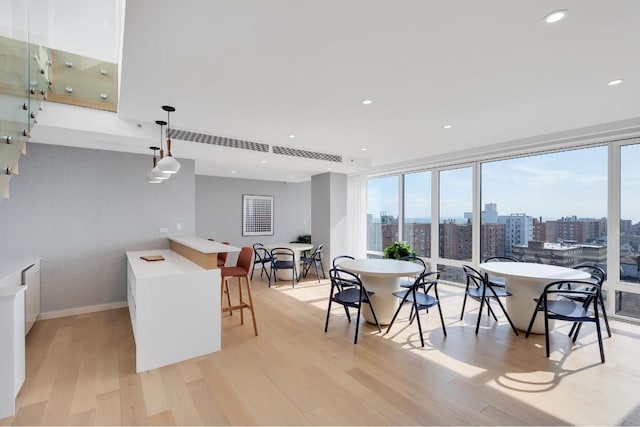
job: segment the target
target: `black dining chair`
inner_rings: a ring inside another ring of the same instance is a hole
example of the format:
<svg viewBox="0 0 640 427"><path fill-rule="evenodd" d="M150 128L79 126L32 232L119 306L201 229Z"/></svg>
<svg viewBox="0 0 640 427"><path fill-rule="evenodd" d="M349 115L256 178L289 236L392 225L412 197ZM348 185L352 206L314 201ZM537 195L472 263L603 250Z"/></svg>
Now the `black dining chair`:
<svg viewBox="0 0 640 427"><path fill-rule="evenodd" d="M269 281L270 281L270 277L269 273L266 268L266 265L271 265L271 256L269 252L261 243L255 243L253 246L255 256L251 273L251 279L253 279L253 271L256 265L261 265L261 279L263 276L263 274L266 274Z"/></svg>
<svg viewBox="0 0 640 427"><path fill-rule="evenodd" d="M484 263L489 262L520 262L516 259L511 257L503 256L492 256L487 258L483 261ZM500 287L506 287L506 282L505 278L488 274L487 275L487 279L491 282L493 286Z"/></svg>
<svg viewBox="0 0 640 427"><path fill-rule="evenodd" d="M319 283L320 283L320 276L319 271L322 271L322 278L325 279L326 278L323 266L322 260L322 256L323 244L319 244L315 249L313 253L309 256L303 256L299 259L301 260L302 276L306 277L311 267L314 266L316 275ZM317 268L320 267L320 270Z"/></svg>
<svg viewBox="0 0 640 427"><path fill-rule="evenodd" d="M376 293L367 291L357 275L347 271L338 269L330 269L331 286L324 332L328 332L328 326L332 303L337 303L344 307L348 321L351 322L351 316L349 312L349 308L357 308L356 323L356 327L354 340L354 344L357 344L360 321L360 316L362 304L368 304L379 332L382 332L370 298Z"/></svg>
<svg viewBox="0 0 640 427"><path fill-rule="evenodd" d="M607 332L609 338L612 336L602 293L602 289L606 276L605 271L600 267L590 264L580 264L570 267L574 269L584 271L590 274L591 278L586 280L600 287L600 291L597 303L598 303L600 308ZM588 295L582 294L562 294L561 292L560 296L582 303L586 307L590 305L591 301L588 300ZM574 323L568 335L572 336L578 326L578 323ZM560 285L560 289L568 289L572 287L567 284L563 285Z"/></svg>
<svg viewBox="0 0 640 427"><path fill-rule="evenodd" d="M546 356L550 357L549 338L550 333L549 326L549 320L569 321L578 325L571 340L575 343L583 323L588 322L595 323L600 352L601 362L605 363L605 359L598 310L600 289L600 285L591 281L565 280L553 282L545 286L544 290L536 301L536 306L533 312L525 337L529 337L532 327L539 312L544 313ZM588 301L588 306L579 301L575 301L567 298L568 295L579 296ZM564 298L552 299L557 296L561 296Z"/></svg>
<svg viewBox="0 0 640 427"><path fill-rule="evenodd" d="M432 272L422 273L414 282L410 288L393 293L393 295L402 299L387 329L388 334L405 302L410 302L412 306L410 316L410 325L416 318L422 347L424 347L424 340L420 316L420 310L424 310L428 312L428 309L437 306L444 335L447 335L445 324L440 304L437 288L437 284L441 273L436 271ZM434 296L428 295L432 288Z"/></svg>
<svg viewBox="0 0 640 427"><path fill-rule="evenodd" d="M460 320L462 320L467 299L469 297L480 302L480 306L477 318L475 333L477 334L479 330L480 321L484 305L486 304L488 315L491 314L497 322L497 318L490 304L492 298L497 302L509 323L516 336L519 334L500 299L511 295L505 288L495 287L487 280L486 275L482 274L472 267L467 265L462 265L467 279Z"/></svg>
<svg viewBox="0 0 640 427"><path fill-rule="evenodd" d="M295 287L295 283L299 280L295 257L295 253L292 249L283 247L277 247L272 249L270 253L271 259L271 273L269 280L269 288L271 285L271 278L273 278L275 283L277 280L277 270L291 270L292 278L292 287Z"/></svg>

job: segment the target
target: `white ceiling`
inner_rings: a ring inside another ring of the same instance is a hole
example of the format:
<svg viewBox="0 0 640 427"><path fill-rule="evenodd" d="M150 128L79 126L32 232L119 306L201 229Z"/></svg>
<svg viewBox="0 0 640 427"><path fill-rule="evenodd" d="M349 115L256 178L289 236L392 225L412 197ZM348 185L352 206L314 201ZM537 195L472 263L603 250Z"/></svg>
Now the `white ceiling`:
<svg viewBox="0 0 640 427"><path fill-rule="evenodd" d="M342 164L179 141L174 141L173 156L195 158L197 174L291 181L301 181L328 170L351 173L434 156L600 124L640 118L640 0L601 1L597 0L450 0L446 1L412 0L228 0L206 1L130 0L126 2L120 79L119 118L154 128L154 120L167 118L160 105L169 104L177 109L170 119L173 128L345 156ZM543 16L556 9L568 9L568 18L556 24L543 23ZM621 85L607 86L609 80L624 78ZM373 99L372 105L362 105L362 99ZM132 146L130 151L143 152Z"/></svg>

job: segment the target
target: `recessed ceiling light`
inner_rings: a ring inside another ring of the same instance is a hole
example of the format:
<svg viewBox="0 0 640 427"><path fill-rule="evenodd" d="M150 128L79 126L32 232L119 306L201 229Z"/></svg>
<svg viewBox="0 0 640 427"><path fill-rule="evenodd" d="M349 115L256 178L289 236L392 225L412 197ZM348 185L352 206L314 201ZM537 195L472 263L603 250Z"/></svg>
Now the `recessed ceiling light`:
<svg viewBox="0 0 640 427"><path fill-rule="evenodd" d="M289 179L294 179L294 176L289 176Z"/></svg>
<svg viewBox="0 0 640 427"><path fill-rule="evenodd" d="M293 134L289 134L288 137L292 139L293 139L297 136Z"/></svg>
<svg viewBox="0 0 640 427"><path fill-rule="evenodd" d="M267 160L262 160L261 163L266 164L267 162Z"/></svg>
<svg viewBox="0 0 640 427"><path fill-rule="evenodd" d="M361 101L363 105L368 105L372 104L373 101L370 99L365 99Z"/></svg>
<svg viewBox="0 0 640 427"><path fill-rule="evenodd" d="M607 83L608 86L613 86L618 85L622 83L624 79L616 79Z"/></svg>
<svg viewBox="0 0 640 427"><path fill-rule="evenodd" d="M234 170L231 171L232 174L236 174L236 171Z"/></svg>
<svg viewBox="0 0 640 427"><path fill-rule="evenodd" d="M333 169L331 168L326 169L329 171L330 171Z"/></svg>
<svg viewBox="0 0 640 427"><path fill-rule="evenodd" d="M452 128L452 125L448 124L443 126L444 129L448 129Z"/></svg>
<svg viewBox="0 0 640 427"><path fill-rule="evenodd" d="M367 148L362 148L359 150L363 151L367 151Z"/></svg>
<svg viewBox="0 0 640 427"><path fill-rule="evenodd" d="M568 12L567 10L559 10L552 12L547 15L543 18L546 23L554 23L558 22L563 19L567 16Z"/></svg>

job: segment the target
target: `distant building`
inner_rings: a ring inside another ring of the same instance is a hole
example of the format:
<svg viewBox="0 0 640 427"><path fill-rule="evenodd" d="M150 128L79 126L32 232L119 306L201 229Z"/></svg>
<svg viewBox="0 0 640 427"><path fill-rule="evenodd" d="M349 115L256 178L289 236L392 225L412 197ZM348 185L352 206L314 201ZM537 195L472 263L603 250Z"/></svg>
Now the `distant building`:
<svg viewBox="0 0 640 427"><path fill-rule="evenodd" d="M440 234L439 249L441 257L450 259L463 260L471 260L472 242L472 228L471 224L456 224L453 222L448 222L439 225Z"/></svg>
<svg viewBox="0 0 640 427"><path fill-rule="evenodd" d="M596 242L598 238L607 234L606 219L579 219L574 216L569 217L564 217L559 220L545 222L546 241L552 242L575 241L581 244Z"/></svg>
<svg viewBox="0 0 640 427"><path fill-rule="evenodd" d="M505 256L514 256L514 247L517 245L526 245L529 241L533 239L533 218L523 213L513 213L507 216L498 216L498 224L505 224Z"/></svg>
<svg viewBox="0 0 640 427"><path fill-rule="evenodd" d="M431 240L431 223L406 223L404 226L404 239L417 254L424 257L430 256Z"/></svg>
<svg viewBox="0 0 640 427"><path fill-rule="evenodd" d="M492 256L505 256L505 235L506 225L504 224L490 223L483 223L481 226L481 261Z"/></svg>
<svg viewBox="0 0 640 427"><path fill-rule="evenodd" d="M562 243L554 243L538 241L529 241L527 245L516 245L514 248L514 255L519 259L524 261L531 262L569 267L578 264L586 262L601 263L606 263L606 246L587 245Z"/></svg>
<svg viewBox="0 0 640 427"><path fill-rule="evenodd" d="M486 203L485 206L485 210L481 212L481 224L498 224L498 218L497 203Z"/></svg>

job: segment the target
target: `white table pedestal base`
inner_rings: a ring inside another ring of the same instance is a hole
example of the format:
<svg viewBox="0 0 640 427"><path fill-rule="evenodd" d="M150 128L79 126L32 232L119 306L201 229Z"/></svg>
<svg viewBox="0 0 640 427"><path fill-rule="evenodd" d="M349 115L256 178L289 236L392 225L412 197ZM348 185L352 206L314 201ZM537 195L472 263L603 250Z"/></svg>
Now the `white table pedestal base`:
<svg viewBox="0 0 640 427"><path fill-rule="evenodd" d="M371 301L380 325L388 325L391 321L394 314L397 309L400 299L391 294L401 290L400 283L400 277L378 276L361 274L360 278L367 291L376 293L371 297ZM363 304L362 309L362 315L368 323L376 324L368 304Z"/></svg>

